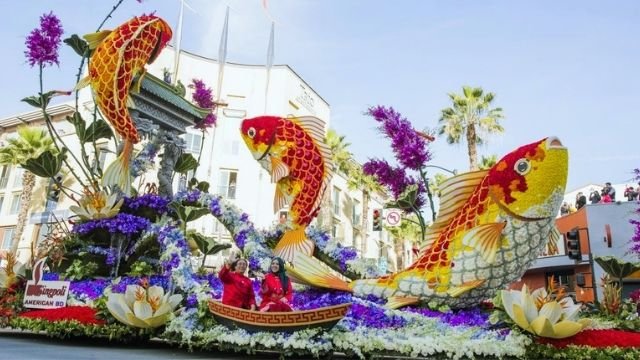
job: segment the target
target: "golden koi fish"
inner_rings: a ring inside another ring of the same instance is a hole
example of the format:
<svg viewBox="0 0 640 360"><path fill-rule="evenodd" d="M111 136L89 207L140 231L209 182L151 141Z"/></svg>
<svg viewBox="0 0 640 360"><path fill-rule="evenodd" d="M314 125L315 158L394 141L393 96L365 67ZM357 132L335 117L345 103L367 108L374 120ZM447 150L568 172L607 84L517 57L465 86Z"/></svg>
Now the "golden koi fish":
<svg viewBox="0 0 640 360"><path fill-rule="evenodd" d="M287 118L272 116L261 116L244 120L241 125L241 134L247 146L255 158L272 175L272 181L276 183L276 190L274 200L274 213L289 203L289 218L292 229L286 232L275 247L275 254L287 261L292 261L295 250L308 255L313 254L315 244L306 237L305 229L317 214L325 190L331 177L332 164L330 150L324 142L324 131L325 123L320 119L313 117Z"/></svg>
<svg viewBox="0 0 640 360"><path fill-rule="evenodd" d="M90 84L93 90L95 101L102 114L124 140L124 146L121 155L104 172L103 185L118 185L123 192L128 193L131 187L131 179L129 171L129 162L134 144L140 141L137 130L127 107L133 107L133 103L129 97L129 92L134 76L139 75L136 87L138 92L145 72L145 65L153 62L172 37L172 30L164 20L153 15L143 15L134 18L116 28L112 31L107 30L83 36L88 42L89 48L94 50L89 60L88 69L89 75L81 80L76 87L78 89Z"/></svg>
<svg viewBox="0 0 640 360"><path fill-rule="evenodd" d="M361 296L372 294L389 300L388 307L398 307L422 300L456 308L469 307L491 297L499 290L521 277L534 260L542 253L548 240L557 241L560 235L553 223L563 198L568 173L568 152L557 138L551 137L519 148L502 158L489 170L471 172L452 177L441 185L439 216L426 235L426 243L418 258L411 266L399 272L375 279L358 280L349 283L342 277L330 272L317 260L297 253L290 274L307 284L350 291Z"/></svg>

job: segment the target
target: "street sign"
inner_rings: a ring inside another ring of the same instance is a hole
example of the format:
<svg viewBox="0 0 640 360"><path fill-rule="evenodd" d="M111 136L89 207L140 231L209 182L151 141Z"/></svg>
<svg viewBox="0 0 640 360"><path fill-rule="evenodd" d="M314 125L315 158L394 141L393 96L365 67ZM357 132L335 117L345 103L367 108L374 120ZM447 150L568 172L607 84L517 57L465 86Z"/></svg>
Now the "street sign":
<svg viewBox="0 0 640 360"><path fill-rule="evenodd" d="M401 218L402 212L402 210L398 209L385 209L385 217L384 215L386 226L391 227L396 227L401 225L402 217Z"/></svg>

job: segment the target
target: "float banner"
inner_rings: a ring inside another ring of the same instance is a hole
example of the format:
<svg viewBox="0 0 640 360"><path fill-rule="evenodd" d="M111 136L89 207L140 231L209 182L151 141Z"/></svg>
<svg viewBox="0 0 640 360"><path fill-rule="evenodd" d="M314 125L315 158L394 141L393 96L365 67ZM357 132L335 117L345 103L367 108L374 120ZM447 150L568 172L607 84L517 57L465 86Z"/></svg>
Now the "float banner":
<svg viewBox="0 0 640 360"><path fill-rule="evenodd" d="M46 258L38 261L33 268L33 280L29 280L26 287L23 305L27 308L49 309L64 307L66 306L70 285L70 281L46 281L42 280L42 272L46 259Z"/></svg>

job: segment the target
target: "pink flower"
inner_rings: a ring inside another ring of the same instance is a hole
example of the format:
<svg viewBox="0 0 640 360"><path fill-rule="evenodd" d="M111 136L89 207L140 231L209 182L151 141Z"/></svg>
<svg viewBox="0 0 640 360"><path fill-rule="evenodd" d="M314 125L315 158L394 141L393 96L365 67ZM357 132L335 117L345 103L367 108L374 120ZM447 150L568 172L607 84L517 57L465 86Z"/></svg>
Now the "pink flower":
<svg viewBox="0 0 640 360"><path fill-rule="evenodd" d="M207 87L205 83L201 80L197 79L193 79L189 87L195 90L192 96L192 100L200 107L202 108L211 110L212 111L194 126L200 129L204 129L215 126L217 119L215 114L213 113L216 107L213 98L213 93L211 88Z"/></svg>
<svg viewBox="0 0 640 360"><path fill-rule="evenodd" d="M25 43L28 49L24 52L30 66L38 65L42 66L59 64L58 57L58 51L60 44L63 31L60 21L51 11L49 14L43 14L40 18L40 27L33 30L27 37Z"/></svg>

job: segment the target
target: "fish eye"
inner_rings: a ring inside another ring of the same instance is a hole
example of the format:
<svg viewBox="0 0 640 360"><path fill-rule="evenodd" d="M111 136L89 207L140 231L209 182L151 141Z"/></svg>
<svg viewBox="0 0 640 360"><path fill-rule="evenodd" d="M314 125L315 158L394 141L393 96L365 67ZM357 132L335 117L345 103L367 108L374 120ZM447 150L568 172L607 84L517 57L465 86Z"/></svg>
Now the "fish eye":
<svg viewBox="0 0 640 360"><path fill-rule="evenodd" d="M256 132L255 128L252 127L247 130L247 134L250 138L254 138L256 134Z"/></svg>
<svg viewBox="0 0 640 360"><path fill-rule="evenodd" d="M515 163L514 168L514 169L518 174L523 175L527 174L530 171L531 167L529 160L525 159L520 159Z"/></svg>

